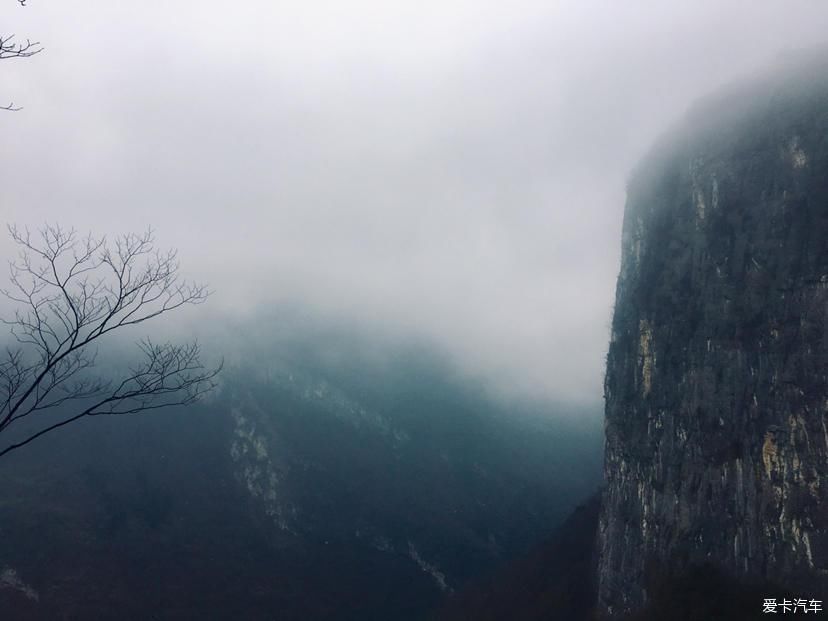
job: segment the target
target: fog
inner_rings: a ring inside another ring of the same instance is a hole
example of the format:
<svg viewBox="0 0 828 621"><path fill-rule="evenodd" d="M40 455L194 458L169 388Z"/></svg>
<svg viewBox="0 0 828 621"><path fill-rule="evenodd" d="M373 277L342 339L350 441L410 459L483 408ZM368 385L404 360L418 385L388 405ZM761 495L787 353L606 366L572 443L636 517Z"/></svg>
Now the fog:
<svg viewBox="0 0 828 621"><path fill-rule="evenodd" d="M24 106L21 112L0 114L5 150L0 182L3 221L36 227L47 221L108 234L155 227L161 245L179 247L185 273L210 283L215 293L208 306L187 314L188 322L204 321L202 340L226 313L237 322L283 304L303 306L320 315L436 342L462 367L508 390L577 403L598 404L618 265L626 177L648 146L698 98L723 84L764 67L785 50L824 44L828 38L828 5L819 1L555 2L262 2L56 2L3 0L3 31L42 41L46 50L32 59L3 61L0 102ZM4 237L0 253L8 257L13 249Z"/></svg>

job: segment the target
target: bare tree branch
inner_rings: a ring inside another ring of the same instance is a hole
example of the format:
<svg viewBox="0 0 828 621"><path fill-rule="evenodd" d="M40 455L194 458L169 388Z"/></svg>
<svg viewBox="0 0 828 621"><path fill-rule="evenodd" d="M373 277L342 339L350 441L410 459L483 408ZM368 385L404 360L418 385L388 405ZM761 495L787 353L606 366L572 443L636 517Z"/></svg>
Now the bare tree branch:
<svg viewBox="0 0 828 621"><path fill-rule="evenodd" d="M9 287L0 293L19 306L10 319L0 319L18 345L7 349L0 361L0 434L24 418L76 402L82 411L65 420L48 425L0 451L2 455L83 416L130 414L169 406L191 404L213 388L220 368L208 369L201 362L201 349L197 342L183 345L153 343L150 339L139 342L141 358L120 381L107 379L94 372L98 341L114 330L142 323L185 306L203 303L210 294L206 286L181 279L176 251L162 252L155 247L153 232L123 235L110 243L106 238L80 237L75 230L47 225L36 233L9 225L8 232L20 251L16 260L9 262Z"/></svg>
<svg viewBox="0 0 828 621"><path fill-rule="evenodd" d="M25 42L18 42L14 40L15 34L9 35L0 35L0 60L5 60L15 58L25 58L33 56L43 51L40 42L27 39ZM10 104L0 106L0 110L11 111L19 111L23 107L15 106L12 101ZM26 0L17 0L21 6L26 6Z"/></svg>
<svg viewBox="0 0 828 621"><path fill-rule="evenodd" d="M39 53L44 49L40 46L40 42L32 41L28 39L24 42L18 42L14 40L15 34L9 35L0 35L0 60L4 60L12 58L24 58L33 56Z"/></svg>

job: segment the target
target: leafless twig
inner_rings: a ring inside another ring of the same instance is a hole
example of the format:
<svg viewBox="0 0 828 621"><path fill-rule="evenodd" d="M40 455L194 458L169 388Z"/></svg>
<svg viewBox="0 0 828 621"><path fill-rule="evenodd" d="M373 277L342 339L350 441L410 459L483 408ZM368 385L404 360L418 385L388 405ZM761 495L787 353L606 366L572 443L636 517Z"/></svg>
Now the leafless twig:
<svg viewBox="0 0 828 621"><path fill-rule="evenodd" d="M98 341L115 330L147 321L187 305L202 304L210 293L205 286L180 279L177 252L157 250L151 230L141 235L127 234L110 242L105 238L81 237L74 231L46 225L37 235L10 225L9 232L20 253L15 261L10 262L9 288L0 292L19 306L10 318L0 320L9 328L17 346L8 348L0 359L0 434L21 419L75 402L80 410L69 418L47 426L0 451L2 455L83 416L130 414L169 406L191 404L214 387L219 368L206 368L200 361L201 350L198 344L157 344L147 339L140 343L141 359L120 382L107 379L94 372Z"/></svg>
<svg viewBox="0 0 828 621"><path fill-rule="evenodd" d="M5 60L13 58L23 58L30 57L39 53L43 50L40 43L36 41L32 41L28 39L24 42L18 42L14 40L15 34L9 35L0 35L0 60ZM0 106L0 110L11 111L19 111L23 107L15 106L13 102L6 105ZM26 6L26 0L17 0L21 6Z"/></svg>

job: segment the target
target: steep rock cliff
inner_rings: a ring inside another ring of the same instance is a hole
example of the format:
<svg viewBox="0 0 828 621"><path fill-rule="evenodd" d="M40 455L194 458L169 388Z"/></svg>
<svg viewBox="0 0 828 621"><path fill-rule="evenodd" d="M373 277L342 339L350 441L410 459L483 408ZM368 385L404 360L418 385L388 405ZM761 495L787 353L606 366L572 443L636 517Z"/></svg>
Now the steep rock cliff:
<svg viewBox="0 0 828 621"><path fill-rule="evenodd" d="M828 301L828 58L787 57L769 74L732 88L697 105L680 127L661 140L630 180L623 231L622 256L605 382L606 414L605 491L598 532L598 607L601 614L614 617L645 607L660 576L709 563L731 576L792 586L805 598L828 594Z"/></svg>

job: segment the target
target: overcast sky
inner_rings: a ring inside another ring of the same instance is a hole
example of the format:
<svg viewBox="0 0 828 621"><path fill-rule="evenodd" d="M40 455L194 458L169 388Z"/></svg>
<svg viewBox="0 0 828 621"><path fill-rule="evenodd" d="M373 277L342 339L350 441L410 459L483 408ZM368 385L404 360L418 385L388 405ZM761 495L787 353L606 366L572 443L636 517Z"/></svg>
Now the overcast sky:
<svg viewBox="0 0 828 621"><path fill-rule="evenodd" d="M626 175L649 144L697 98L725 82L767 65L779 52L828 42L828 3L820 0L669 1L463 1L375 2L158 0L57 2L1 0L2 31L41 40L47 51L32 59L1 63L0 102L26 106L22 112L0 114L4 153L0 190L3 221L36 226L48 220L108 234L154 227L162 244L180 247L185 271L214 285L213 312L244 313L288 300L438 341L468 369L491 378L495 384L562 400L598 404L619 255Z"/></svg>

